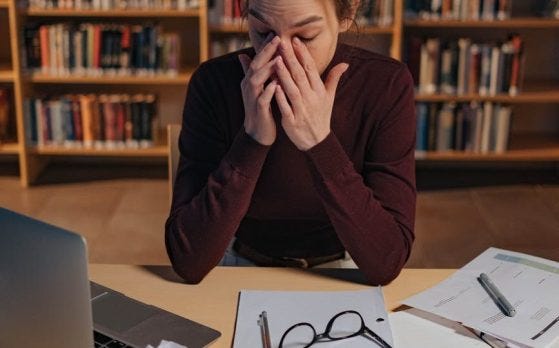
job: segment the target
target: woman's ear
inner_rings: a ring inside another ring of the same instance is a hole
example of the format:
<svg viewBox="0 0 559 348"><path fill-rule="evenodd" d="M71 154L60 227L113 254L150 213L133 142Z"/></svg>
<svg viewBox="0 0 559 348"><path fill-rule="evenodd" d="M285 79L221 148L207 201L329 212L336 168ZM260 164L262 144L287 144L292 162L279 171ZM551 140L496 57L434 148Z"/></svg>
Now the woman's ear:
<svg viewBox="0 0 559 348"><path fill-rule="evenodd" d="M351 0L351 9L349 13L341 20L340 25L340 32L345 32L349 30L355 23L355 20L357 12L361 4L361 0Z"/></svg>

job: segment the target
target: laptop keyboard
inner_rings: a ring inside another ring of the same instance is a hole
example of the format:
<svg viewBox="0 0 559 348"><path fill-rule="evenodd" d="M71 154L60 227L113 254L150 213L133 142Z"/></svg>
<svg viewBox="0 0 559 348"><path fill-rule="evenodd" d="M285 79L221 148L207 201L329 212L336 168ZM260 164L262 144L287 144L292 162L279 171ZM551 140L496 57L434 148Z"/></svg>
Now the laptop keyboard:
<svg viewBox="0 0 559 348"><path fill-rule="evenodd" d="M97 348L121 348L128 347L133 348L133 347L126 344L96 331L94 331L94 347Z"/></svg>

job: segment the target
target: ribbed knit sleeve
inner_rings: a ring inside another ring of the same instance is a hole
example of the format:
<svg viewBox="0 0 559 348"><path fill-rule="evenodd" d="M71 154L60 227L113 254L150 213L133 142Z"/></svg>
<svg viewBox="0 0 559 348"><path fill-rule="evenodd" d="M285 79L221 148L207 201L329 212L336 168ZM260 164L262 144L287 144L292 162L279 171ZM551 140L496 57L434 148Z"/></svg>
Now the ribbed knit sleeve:
<svg viewBox="0 0 559 348"><path fill-rule="evenodd" d="M413 82L408 70L403 65L392 78L384 98L385 111L376 128L370 137L363 165L362 173L358 173L333 132L323 141L306 152L314 184L337 235L356 263L372 284L386 284L398 275L409 256L414 237L415 204L416 200L414 151L415 145L415 112L413 90Z"/></svg>
<svg viewBox="0 0 559 348"><path fill-rule="evenodd" d="M171 212L165 227L165 240L167 251L174 269L187 283L198 283L214 267L218 264L248 209L254 189L270 147L260 144L247 135L243 128L239 129L231 145L227 143L223 124L219 123L215 109L217 92L213 88L215 79L203 64L193 76L190 82L184 109L182 127L179 140L180 158L174 188Z"/></svg>

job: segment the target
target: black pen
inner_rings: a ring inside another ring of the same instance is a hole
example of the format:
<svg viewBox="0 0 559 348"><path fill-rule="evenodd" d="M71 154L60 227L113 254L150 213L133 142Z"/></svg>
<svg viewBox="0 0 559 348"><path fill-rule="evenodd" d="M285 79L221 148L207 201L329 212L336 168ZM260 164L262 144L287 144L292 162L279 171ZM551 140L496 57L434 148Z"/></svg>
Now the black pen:
<svg viewBox="0 0 559 348"><path fill-rule="evenodd" d="M259 316L258 324L259 324L261 330L262 344L263 348L272 348L268 324L267 315L266 311L263 311Z"/></svg>
<svg viewBox="0 0 559 348"><path fill-rule="evenodd" d="M482 286L494 301L503 313L504 314L510 317L514 317L516 313L515 309L499 290L491 280L486 273L481 273L478 279Z"/></svg>

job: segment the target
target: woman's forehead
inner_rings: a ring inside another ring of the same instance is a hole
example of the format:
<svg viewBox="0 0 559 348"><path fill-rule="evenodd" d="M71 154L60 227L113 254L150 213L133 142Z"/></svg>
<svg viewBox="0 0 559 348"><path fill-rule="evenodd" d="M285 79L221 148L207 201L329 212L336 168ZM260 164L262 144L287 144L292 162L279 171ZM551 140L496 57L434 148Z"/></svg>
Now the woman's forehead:
<svg viewBox="0 0 559 348"><path fill-rule="evenodd" d="M294 25L311 17L317 17L325 19L329 18L334 11L335 13L335 8L331 0L250 0L248 3L249 16L251 15L262 21L270 23L280 21L285 22L287 21Z"/></svg>

